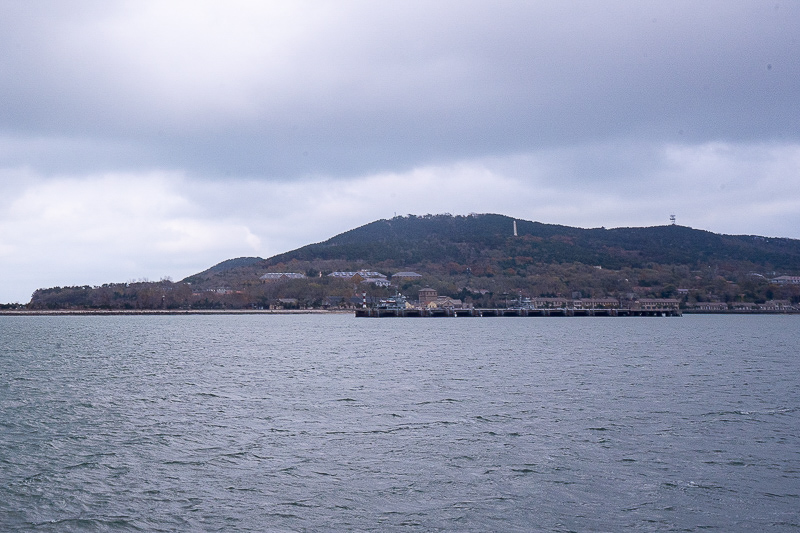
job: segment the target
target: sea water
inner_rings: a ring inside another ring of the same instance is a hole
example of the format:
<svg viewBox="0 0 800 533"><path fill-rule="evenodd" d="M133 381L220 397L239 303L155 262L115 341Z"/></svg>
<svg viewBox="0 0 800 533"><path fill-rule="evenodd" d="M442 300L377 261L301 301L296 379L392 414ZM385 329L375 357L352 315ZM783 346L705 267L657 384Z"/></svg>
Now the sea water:
<svg viewBox="0 0 800 533"><path fill-rule="evenodd" d="M800 316L686 316L682 318L522 318L358 319L350 315L194 316L70 316L0 317L0 531L699 531L798 531L800 523Z"/></svg>

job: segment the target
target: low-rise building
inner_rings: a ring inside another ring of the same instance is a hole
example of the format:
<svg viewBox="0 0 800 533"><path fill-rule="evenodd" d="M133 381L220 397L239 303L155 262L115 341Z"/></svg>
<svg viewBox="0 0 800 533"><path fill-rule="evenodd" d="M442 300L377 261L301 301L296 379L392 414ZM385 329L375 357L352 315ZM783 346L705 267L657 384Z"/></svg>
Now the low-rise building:
<svg viewBox="0 0 800 533"><path fill-rule="evenodd" d="M422 275L415 272L407 271L403 272L398 272L392 275L392 279L396 278L403 279L414 279L421 278Z"/></svg>
<svg viewBox="0 0 800 533"><path fill-rule="evenodd" d="M728 311L728 304L723 302L698 302L693 304L687 305L687 308L700 311Z"/></svg>
<svg viewBox="0 0 800 533"><path fill-rule="evenodd" d="M430 309L462 309L462 302L460 299L456 299L445 296L439 296L434 300L429 302L424 306Z"/></svg>
<svg viewBox="0 0 800 533"><path fill-rule="evenodd" d="M386 278L387 276L379 272L366 270L361 270L357 271L341 271L331 272L328 276L330 277L348 279L353 279L357 277L362 279L379 278Z"/></svg>
<svg viewBox="0 0 800 533"><path fill-rule="evenodd" d="M558 297L539 297L530 299L530 306L534 309L565 309L568 307L569 299Z"/></svg>
<svg viewBox="0 0 800 533"><path fill-rule="evenodd" d="M585 299L572 300L573 308L578 309L608 309L619 308L620 305L618 300L614 298L583 298Z"/></svg>
<svg viewBox="0 0 800 533"><path fill-rule="evenodd" d="M427 307L428 303L435 302L438 296L438 292L436 290L429 287L418 290L419 305L422 307Z"/></svg>
<svg viewBox="0 0 800 533"><path fill-rule="evenodd" d="M293 272L276 272L274 273L266 273L259 278L263 281L271 281L287 279L302 279L306 278L305 274L301 273Z"/></svg>
<svg viewBox="0 0 800 533"><path fill-rule="evenodd" d="M363 279L360 283L365 284L371 284L380 287L388 287L392 284L384 277L382 278L367 278Z"/></svg>
<svg viewBox="0 0 800 533"><path fill-rule="evenodd" d="M666 309L672 310L679 308L679 301L676 299L646 299L642 298L634 302L632 309L650 310L654 310L656 311Z"/></svg>
<svg viewBox="0 0 800 533"><path fill-rule="evenodd" d="M781 285L792 284L800 284L800 276L789 276L785 275L774 278L770 280L773 283Z"/></svg>
<svg viewBox="0 0 800 533"><path fill-rule="evenodd" d="M770 311L785 311L794 309L790 301L786 300L771 300L759 305L759 310Z"/></svg>

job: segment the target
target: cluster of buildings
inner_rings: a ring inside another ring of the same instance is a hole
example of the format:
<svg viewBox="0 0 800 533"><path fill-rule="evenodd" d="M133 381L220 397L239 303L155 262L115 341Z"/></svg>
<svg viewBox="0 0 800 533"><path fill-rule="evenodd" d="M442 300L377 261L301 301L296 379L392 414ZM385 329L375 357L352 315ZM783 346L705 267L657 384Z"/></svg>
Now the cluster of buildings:
<svg viewBox="0 0 800 533"><path fill-rule="evenodd" d="M290 272L278 272L274 273L266 273L259 278L263 281L272 281L294 279L305 279L306 275L302 273Z"/></svg>
<svg viewBox="0 0 800 533"><path fill-rule="evenodd" d="M643 311L680 310L680 300L668 298L655 299L639 298L632 294L622 300L614 298L578 298L574 293L573 298L557 297L521 298L506 302L505 307L509 309L534 310L617 310L621 309ZM346 307L350 308L375 307L398 307L422 309L472 309L471 304L465 303L459 299L439 295L435 289L427 287L419 290L417 301L411 301L404 297L382 298L367 297L366 294L345 300L337 297L327 298L324 305L328 307ZM742 302L698 302L685 305L687 312L799 312L800 307L794 306L787 300L773 300L761 304ZM358 285L372 285L378 287L389 287L391 283L389 277L379 272L364 269L356 271L336 271L326 275L330 277L346 280ZM264 273L260 278L263 282L306 278L306 274L295 272ZM769 281L780 285L793 284L800 284L800 276L780 276ZM391 276L391 280L415 280L423 277L415 272L398 272ZM677 289L680 295L688 294L688 289ZM297 301L286 301L281 304L291 305Z"/></svg>
<svg viewBox="0 0 800 533"><path fill-rule="evenodd" d="M379 272L364 269L357 271L341 271L331 272L328 277L347 280L359 284L370 284L379 287L389 287L391 284L387 276ZM264 273L260 278L263 282L293 279L303 279L307 277L304 273L291 272ZM398 272L392 276L392 279L414 279L423 277L419 274L414 272Z"/></svg>
<svg viewBox="0 0 800 533"><path fill-rule="evenodd" d="M788 276L784 275L786 276L781 276L771 279L770 278L770 282L775 284L782 285L800 285L800 276Z"/></svg>
<svg viewBox="0 0 800 533"><path fill-rule="evenodd" d="M680 304L678 299L639 299L623 302L614 298L550 298L546 297L534 298L520 298L506 303L506 307L510 309L539 310L613 310L622 308L639 311L648 311L679 310ZM430 288L423 288L418 291L418 299L416 303L403 299L404 306L429 309L466 309L471 308L471 304L465 304L460 300L445 296L439 296L437 290ZM397 305L397 297L380 301L392 305Z"/></svg>
<svg viewBox="0 0 800 533"><path fill-rule="evenodd" d="M705 312L795 312L800 310L797 306L792 305L790 301L786 300L773 300L759 304L747 302L699 302L692 304L687 304L686 311Z"/></svg>

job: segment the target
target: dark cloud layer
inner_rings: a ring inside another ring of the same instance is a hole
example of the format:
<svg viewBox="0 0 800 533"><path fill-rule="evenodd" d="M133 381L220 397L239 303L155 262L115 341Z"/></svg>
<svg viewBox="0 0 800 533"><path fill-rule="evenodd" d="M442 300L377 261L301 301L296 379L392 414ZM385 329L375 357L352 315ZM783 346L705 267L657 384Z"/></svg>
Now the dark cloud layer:
<svg viewBox="0 0 800 533"><path fill-rule="evenodd" d="M800 7L792 3L736 2L611 2L601 3L449 2L296 4L289 10L257 9L237 2L215 12L220 21L193 18L190 5L161 12L148 4L89 2L75 4L3 2L2 49L0 88L7 102L0 110L0 131L23 141L63 143L65 139L96 143L95 150L63 151L57 157L65 167L92 171L123 166L183 168L197 173L283 177L309 173L353 174L558 146L631 139L659 142L756 141L797 141L800 50L796 31L800 24ZM22 148L6 156L6 164L27 164L52 172L59 163Z"/></svg>

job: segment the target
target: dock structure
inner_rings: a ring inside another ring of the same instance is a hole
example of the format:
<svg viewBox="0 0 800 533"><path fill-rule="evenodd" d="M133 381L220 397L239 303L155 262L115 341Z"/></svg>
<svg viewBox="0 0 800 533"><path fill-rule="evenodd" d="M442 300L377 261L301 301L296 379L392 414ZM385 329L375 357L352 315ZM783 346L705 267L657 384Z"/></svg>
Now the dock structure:
<svg viewBox="0 0 800 533"><path fill-rule="evenodd" d="M627 300L621 301L615 298L581 298L577 299L557 298L525 298L521 296L510 306L502 308L484 308L462 307L459 299L455 306L452 299L439 297L434 289L421 289L419 305L412 305L405 296L399 293L392 297L379 300L377 305L371 307L366 305L366 294L363 306L355 311L356 317L501 317L580 317L655 316L668 317L681 316L679 301L675 299L647 299Z"/></svg>
<svg viewBox="0 0 800 533"><path fill-rule="evenodd" d="M593 309L579 308L530 309L522 308L475 308L465 309L443 308L366 308L356 309L355 316L380 318L387 317L425 317L429 318L438 317L581 317L633 317L637 316L662 317L677 317L682 315L680 308L670 306L661 308L603 308Z"/></svg>

